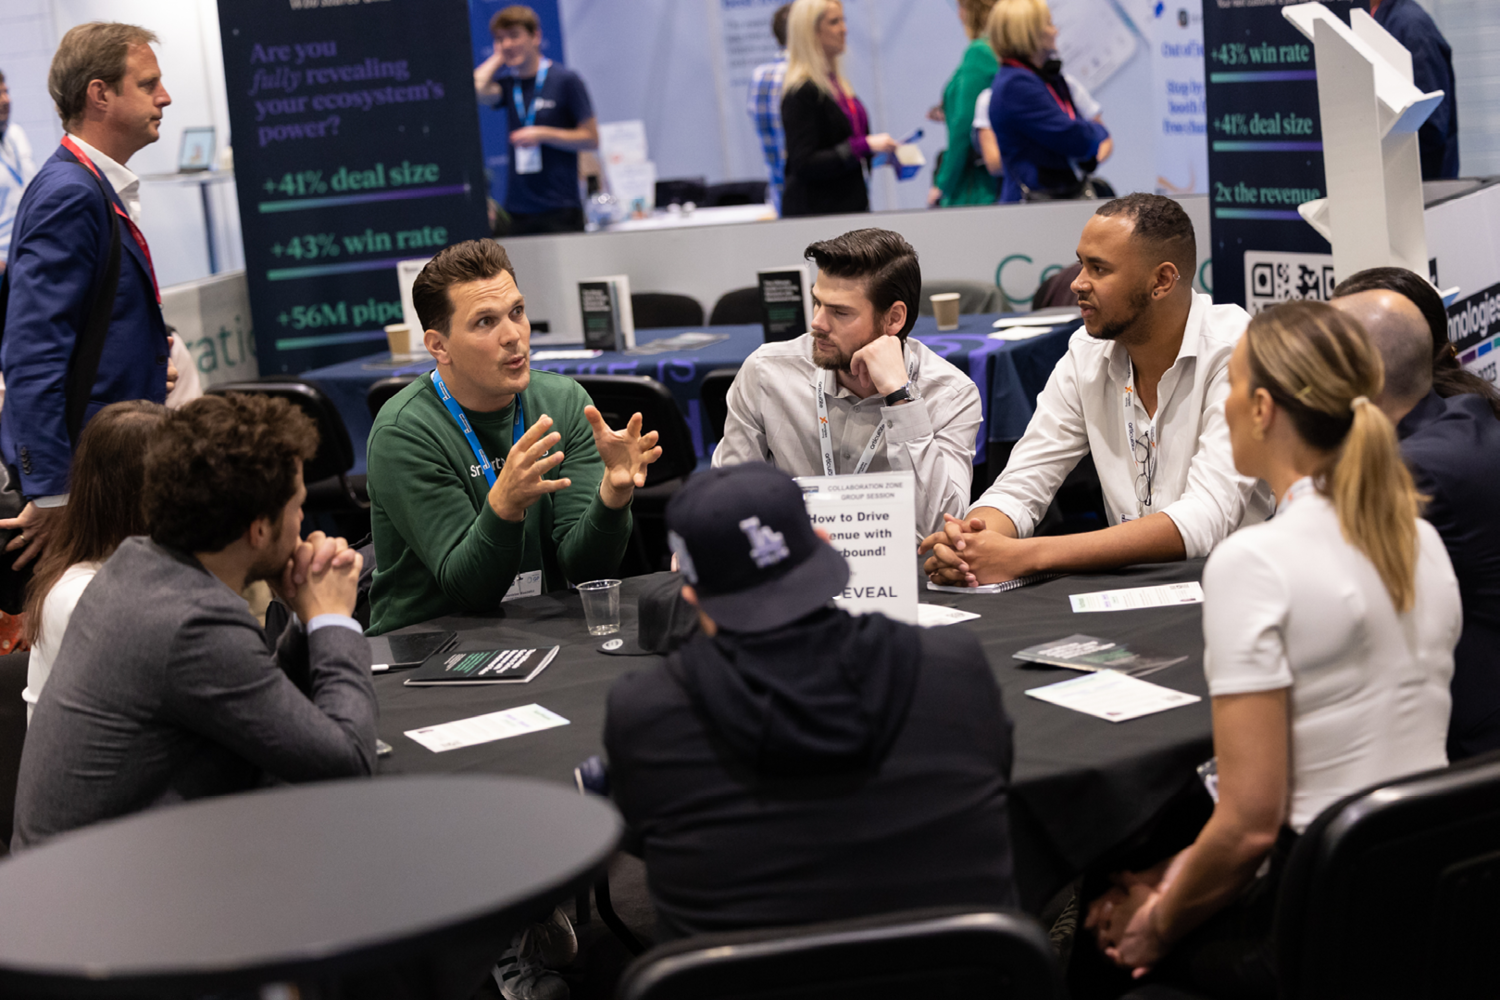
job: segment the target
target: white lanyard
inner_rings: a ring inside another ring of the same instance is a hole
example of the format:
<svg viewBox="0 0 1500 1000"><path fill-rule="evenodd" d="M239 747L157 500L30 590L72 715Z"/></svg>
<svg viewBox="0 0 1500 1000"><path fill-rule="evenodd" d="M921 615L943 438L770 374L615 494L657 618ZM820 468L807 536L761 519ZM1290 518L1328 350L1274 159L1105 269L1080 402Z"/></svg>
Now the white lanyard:
<svg viewBox="0 0 1500 1000"><path fill-rule="evenodd" d="M1156 462L1156 450L1157 446L1154 419L1149 420L1145 426L1145 442L1147 453L1145 461L1136 458L1136 447L1137 441L1136 428L1137 418L1132 365L1131 376L1123 395L1123 408L1128 450L1140 473L1146 477L1148 491L1152 488ZM1137 509L1139 515L1144 516L1147 507L1151 506L1150 492L1143 503L1137 490Z"/></svg>
<svg viewBox="0 0 1500 1000"><path fill-rule="evenodd" d="M824 476L838 475L835 468L826 396L823 387L824 376L820 376L812 385L817 409L819 439L822 455ZM867 471L885 436L885 424L883 418L877 424L852 474L861 475ZM909 379L914 379L914 361L908 367Z"/></svg>

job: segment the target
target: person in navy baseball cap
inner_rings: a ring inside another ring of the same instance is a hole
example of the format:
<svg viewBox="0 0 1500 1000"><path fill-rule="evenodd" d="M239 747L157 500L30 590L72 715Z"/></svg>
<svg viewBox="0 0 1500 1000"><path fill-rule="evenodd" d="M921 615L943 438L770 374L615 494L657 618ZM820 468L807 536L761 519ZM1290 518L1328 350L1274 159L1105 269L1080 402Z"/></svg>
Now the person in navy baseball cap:
<svg viewBox="0 0 1500 1000"><path fill-rule="evenodd" d="M771 465L752 463L696 473L665 511L669 542L678 559L681 599L697 609L700 629L674 650L617 679L608 696L604 734L610 792L645 860L650 891L663 937L811 923L935 905L1003 909L1016 907L1007 805L1012 733L999 688L976 636L960 626L926 630L875 613L854 615L834 603L851 576L844 558L814 529L796 481Z"/></svg>
<svg viewBox="0 0 1500 1000"><path fill-rule="evenodd" d="M813 528L799 487L788 474L770 465L758 462L706 471L696 476L670 501L666 513L669 543L693 595L684 595L721 628L735 632L762 632L791 623L826 605L847 583L850 573L847 563Z"/></svg>

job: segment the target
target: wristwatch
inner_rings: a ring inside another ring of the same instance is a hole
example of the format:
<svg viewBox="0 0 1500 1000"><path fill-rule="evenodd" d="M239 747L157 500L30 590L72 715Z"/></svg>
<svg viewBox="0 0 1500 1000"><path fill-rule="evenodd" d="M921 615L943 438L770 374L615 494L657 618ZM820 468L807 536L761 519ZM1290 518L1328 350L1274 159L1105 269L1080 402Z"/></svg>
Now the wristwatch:
<svg viewBox="0 0 1500 1000"><path fill-rule="evenodd" d="M909 380L905 385L888 395L884 397L884 405L893 406L901 402L920 400L921 396L915 381Z"/></svg>

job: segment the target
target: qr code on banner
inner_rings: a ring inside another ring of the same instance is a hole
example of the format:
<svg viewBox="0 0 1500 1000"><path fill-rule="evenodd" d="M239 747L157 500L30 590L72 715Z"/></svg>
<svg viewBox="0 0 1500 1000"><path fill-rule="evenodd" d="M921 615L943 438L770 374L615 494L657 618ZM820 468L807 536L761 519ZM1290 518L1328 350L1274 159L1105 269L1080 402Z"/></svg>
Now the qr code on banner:
<svg viewBox="0 0 1500 1000"><path fill-rule="evenodd" d="M1252 315L1275 304L1294 299L1331 300L1335 283L1332 255L1253 251L1244 253L1246 308Z"/></svg>

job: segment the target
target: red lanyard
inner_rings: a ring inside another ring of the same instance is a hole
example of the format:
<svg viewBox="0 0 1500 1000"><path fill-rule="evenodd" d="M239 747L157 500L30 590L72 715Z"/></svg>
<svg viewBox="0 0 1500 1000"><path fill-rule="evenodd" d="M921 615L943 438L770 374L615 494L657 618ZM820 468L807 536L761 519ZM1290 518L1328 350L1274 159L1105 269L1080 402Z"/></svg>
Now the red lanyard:
<svg viewBox="0 0 1500 1000"><path fill-rule="evenodd" d="M110 202L110 206L129 228L131 234L145 257L158 304L162 303L160 293L149 248L144 236L130 216L116 202ZM85 167L98 178L101 174L87 155L68 135L64 135L62 143L78 160Z"/></svg>
<svg viewBox="0 0 1500 1000"><path fill-rule="evenodd" d="M1076 120L1076 113L1071 101L1065 101L1045 78L1044 83L1058 105L1072 120ZM1036 73L1036 69L1013 58L1006 58L1003 64ZM1038 72L1038 79L1042 78Z"/></svg>

